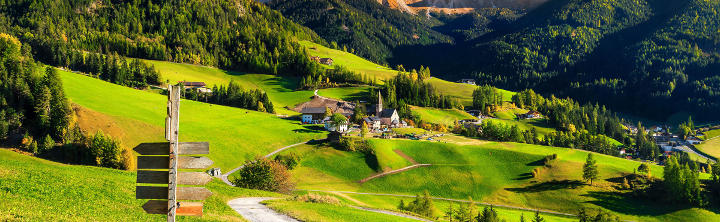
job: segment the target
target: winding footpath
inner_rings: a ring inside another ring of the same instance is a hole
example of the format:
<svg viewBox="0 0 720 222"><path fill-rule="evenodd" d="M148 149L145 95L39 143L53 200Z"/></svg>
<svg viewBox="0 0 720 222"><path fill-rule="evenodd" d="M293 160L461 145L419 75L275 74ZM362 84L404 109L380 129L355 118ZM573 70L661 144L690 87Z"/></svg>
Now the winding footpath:
<svg viewBox="0 0 720 222"><path fill-rule="evenodd" d="M539 211L543 213L556 215L567 216L571 216L573 217L577 215L571 214L558 212L546 210L534 209L514 206L498 204L493 204L473 201L473 203L488 206L492 205L493 206L505 208L521 210L530 211L534 212L535 211ZM318 192L341 193L349 194L368 195L382 196L405 197L409 197L413 198L416 196L410 195L397 194L379 193L356 192L348 191L337 191L317 190L313 190L297 190L300 191ZM430 197L431 199L465 203L471 202L469 200L455 199L450 198L434 197Z"/></svg>
<svg viewBox="0 0 720 222"><path fill-rule="evenodd" d="M227 172L226 173L219 176L218 177L222 179L227 185L234 186L230 181L229 182L228 176L237 171L245 167L245 164L242 165ZM276 150L264 156L265 158L269 158L274 155L287 149L313 141L314 140L309 140L311 141L307 141L286 146Z"/></svg>
<svg viewBox="0 0 720 222"><path fill-rule="evenodd" d="M227 203L231 208L241 215L247 220L253 222L299 222L295 219L283 214L281 214L269 208L260 202L267 200L275 199L276 198L262 197L248 197L246 198L239 198L231 200Z"/></svg>

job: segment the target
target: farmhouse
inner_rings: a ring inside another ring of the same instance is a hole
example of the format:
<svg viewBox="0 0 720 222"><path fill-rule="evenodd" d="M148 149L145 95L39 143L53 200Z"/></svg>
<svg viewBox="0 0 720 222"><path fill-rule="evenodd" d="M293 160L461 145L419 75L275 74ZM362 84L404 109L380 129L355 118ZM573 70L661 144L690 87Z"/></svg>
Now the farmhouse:
<svg viewBox="0 0 720 222"><path fill-rule="evenodd" d="M319 61L321 64L329 65L333 65L333 61L334 63L333 59L329 58L320 58Z"/></svg>
<svg viewBox="0 0 720 222"><path fill-rule="evenodd" d="M314 96L310 101L300 104L293 109L294 111L302 113L302 123L307 124L319 124L324 122L326 109L328 108L334 113L340 113L346 117L350 117L354 112L355 104L350 102L342 101L323 97L319 96Z"/></svg>
<svg viewBox="0 0 720 222"><path fill-rule="evenodd" d="M329 131L333 131L343 133L348 131L348 123L346 123L340 124L336 126L333 121L330 120L330 117L325 117L323 120L325 129Z"/></svg>
<svg viewBox="0 0 720 222"><path fill-rule="evenodd" d="M206 87L206 84L203 82L193 82L183 81L179 81L178 83L183 85L186 91L187 90L196 90L197 92L204 93L212 93L212 90Z"/></svg>
<svg viewBox="0 0 720 222"><path fill-rule="evenodd" d="M456 82L461 83L463 83L471 85L476 85L476 83L474 79L462 79Z"/></svg>
<svg viewBox="0 0 720 222"><path fill-rule="evenodd" d="M310 56L310 60L313 61L320 63L320 57L316 56Z"/></svg>
<svg viewBox="0 0 720 222"><path fill-rule="evenodd" d="M516 116L520 119L533 119L542 118L542 115L538 112L533 110L524 114L520 114Z"/></svg>

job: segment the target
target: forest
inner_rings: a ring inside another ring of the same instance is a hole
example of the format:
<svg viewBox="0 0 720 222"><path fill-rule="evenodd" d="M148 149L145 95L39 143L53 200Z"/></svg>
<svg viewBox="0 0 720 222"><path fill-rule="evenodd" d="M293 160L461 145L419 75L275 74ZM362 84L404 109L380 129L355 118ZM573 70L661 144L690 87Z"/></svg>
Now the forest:
<svg viewBox="0 0 720 222"><path fill-rule="evenodd" d="M143 0L121 1L81 0L20 0L16 1L0 1L0 31L15 35L22 41L29 44L36 59L47 64L62 67L69 67L71 54L78 51L106 54L116 54L127 57L160 60L212 66L226 69L274 74L304 76L315 72L319 69L307 56L303 48L294 40L299 39L325 44L324 40L307 28L300 26L285 18L279 13L253 1L159 1Z"/></svg>
<svg viewBox="0 0 720 222"><path fill-rule="evenodd" d="M270 7L280 12L286 17L300 24L310 28L329 42L331 47L345 50L381 64L387 63L387 59L393 56L393 48L405 45L428 45L438 43L449 43L453 39L432 29L432 26L441 24L437 19L420 16L412 16L379 4L373 0L309 0L281 1L269 2Z"/></svg>
<svg viewBox="0 0 720 222"><path fill-rule="evenodd" d="M56 68L46 67L34 60L28 44L23 44L19 39L4 33L0 33L0 145L7 145L20 148L27 152L54 160L72 163L76 163L123 169L129 168L132 160L131 154L121 147L119 142L105 135L101 132L84 132L79 129L75 115L65 95L59 73Z"/></svg>

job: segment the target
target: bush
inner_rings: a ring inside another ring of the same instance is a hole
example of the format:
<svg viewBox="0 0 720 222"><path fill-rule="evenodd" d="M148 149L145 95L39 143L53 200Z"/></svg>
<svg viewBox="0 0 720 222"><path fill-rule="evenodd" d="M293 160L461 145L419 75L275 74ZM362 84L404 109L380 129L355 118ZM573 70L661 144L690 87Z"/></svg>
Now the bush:
<svg viewBox="0 0 720 222"><path fill-rule="evenodd" d="M89 151L91 155L95 158L95 164L98 166L119 169L127 169L129 168L126 163L125 159L127 155L123 155L124 151L119 142L110 137L105 135L101 132L97 132L94 136L86 138L85 142L85 146Z"/></svg>
<svg viewBox="0 0 720 222"><path fill-rule="evenodd" d="M291 198L292 200L297 201L313 203L322 203L334 205L340 205L340 201L336 198L332 196L326 195L322 195L311 193L308 194L295 196Z"/></svg>
<svg viewBox="0 0 720 222"><path fill-rule="evenodd" d="M370 152L372 150L370 146L367 142L367 141L362 139L352 138L345 137L335 144L335 147L340 150L345 151L354 152L356 151L365 153Z"/></svg>
<svg viewBox="0 0 720 222"><path fill-rule="evenodd" d="M543 160L543 163L545 167L552 167L552 165L557 161L553 161L557 159L557 154L547 155Z"/></svg>
<svg viewBox="0 0 720 222"><path fill-rule="evenodd" d="M431 218L435 218L436 212L437 211L432 200L429 195L428 191L425 190L422 197L418 194L413 201L406 204L402 199L399 205L398 209L415 213L424 216Z"/></svg>
<svg viewBox="0 0 720 222"><path fill-rule="evenodd" d="M276 156L274 160L284 165L288 170L292 170L300 163L301 157L295 153L291 153L287 155L280 155Z"/></svg>
<svg viewBox="0 0 720 222"><path fill-rule="evenodd" d="M46 135L42 143L38 148L40 153L42 153L52 149L55 145L55 141L49 136L51 135Z"/></svg>
<svg viewBox="0 0 720 222"><path fill-rule="evenodd" d="M295 184L290 179L290 175L286 167L282 164L276 161L265 158L256 158L255 160L246 162L244 167L238 171L237 176L232 179L232 183L236 186L251 189L256 189L284 193L290 193L294 188Z"/></svg>

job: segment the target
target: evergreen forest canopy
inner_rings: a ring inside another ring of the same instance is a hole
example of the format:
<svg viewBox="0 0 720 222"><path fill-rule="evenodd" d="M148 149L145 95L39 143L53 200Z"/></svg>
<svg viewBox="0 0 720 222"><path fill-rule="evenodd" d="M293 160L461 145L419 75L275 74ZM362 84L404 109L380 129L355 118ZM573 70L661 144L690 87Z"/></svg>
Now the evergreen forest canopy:
<svg viewBox="0 0 720 222"><path fill-rule="evenodd" d="M387 8L371 0L332 1L328 0L274 1L268 4L289 18L314 30L320 35L361 56L381 63L402 64L408 67L430 66L437 77L452 79L474 77L481 83L516 91L532 88L544 95L569 96L581 102L595 102L606 105L614 110L663 121L673 114L687 112L702 121L717 120L711 111L720 109L720 5L718 1L695 0L672 1L668 0L582 0L550 1L531 11L521 11L506 9L480 9L465 15L449 15L432 13L429 19L424 12L414 15L397 12L387 12Z"/></svg>
<svg viewBox="0 0 720 222"><path fill-rule="evenodd" d="M157 1L145 0L123 1L101 0L30 0L4 1L0 2L0 31L17 36L20 40L29 44L36 59L47 64L66 67L70 65L73 52L82 51L106 54L117 54L121 56L215 66L220 68L273 74L300 75L312 74L320 70L307 56L303 48L295 40L299 39L325 43L314 32L287 19L277 12L251 0L237 1L212 0L208 1Z"/></svg>
<svg viewBox="0 0 720 222"><path fill-rule="evenodd" d="M295 0L291 1L279 0L269 1L270 7L281 12L285 16L302 25L309 27L330 43L333 48L346 50L375 62L386 63L387 59L393 56L392 50L397 47L407 45L426 45L452 42L451 38L432 29L433 26L441 23L436 19L419 16L412 16L379 4L374 0Z"/></svg>

